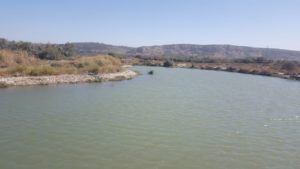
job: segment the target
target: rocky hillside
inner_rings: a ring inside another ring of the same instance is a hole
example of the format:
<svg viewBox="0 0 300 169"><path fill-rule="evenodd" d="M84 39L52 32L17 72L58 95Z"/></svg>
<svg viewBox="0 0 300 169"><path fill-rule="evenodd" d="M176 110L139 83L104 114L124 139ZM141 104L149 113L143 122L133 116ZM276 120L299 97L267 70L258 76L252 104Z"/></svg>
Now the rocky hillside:
<svg viewBox="0 0 300 169"><path fill-rule="evenodd" d="M244 58L263 57L268 59L281 60L300 60L300 51L294 51L277 49L259 48L245 47L241 46L225 45L197 45L180 44L176 45L166 45L162 46L142 47L136 49L135 54L145 56L158 56L176 58L184 59L189 58L220 58L229 59Z"/></svg>
<svg viewBox="0 0 300 169"><path fill-rule="evenodd" d="M104 54L128 56L138 56L144 58L161 58L163 59L168 58L184 60L194 60L206 58L234 59L241 58L258 58L262 57L271 60L296 60L300 61L300 51L285 50L281 49L263 48L257 48L241 46L225 45L205 45L183 44L179 44L155 46L145 46L136 48L123 46L117 46L100 43L89 42L58 44L39 44L27 42L18 42L5 40L0 38L0 49L19 50L23 50L32 55L41 59L57 59L69 57L76 55L91 55Z"/></svg>
<svg viewBox="0 0 300 169"><path fill-rule="evenodd" d="M102 54L115 53L124 55L125 54L129 53L129 51L134 50L134 48L122 46L115 46L101 43L87 42L82 42L80 43L72 43L75 52L82 55L89 55Z"/></svg>
<svg viewBox="0 0 300 169"><path fill-rule="evenodd" d="M242 46L224 45L204 45L182 44L167 45L157 46L148 46L135 48L122 46L117 46L109 45L98 43L72 43L76 52L80 54L105 54L110 53L119 54L127 56L136 56L145 57L172 58L181 59L214 58L234 59L239 58L252 58L263 57L267 59L276 60L300 60L300 51L285 50L281 49L261 48L246 47Z"/></svg>

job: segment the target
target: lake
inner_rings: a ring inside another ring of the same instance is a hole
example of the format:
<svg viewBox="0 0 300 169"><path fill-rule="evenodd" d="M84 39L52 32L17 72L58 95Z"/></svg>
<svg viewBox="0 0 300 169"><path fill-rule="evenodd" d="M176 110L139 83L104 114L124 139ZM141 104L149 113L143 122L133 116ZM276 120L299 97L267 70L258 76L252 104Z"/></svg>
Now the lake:
<svg viewBox="0 0 300 169"><path fill-rule="evenodd" d="M67 85L16 87L0 89L0 169L6 169L153 169L296 169L300 168L300 82L276 78L234 73L187 69L148 67L132 67L143 74L131 81ZM148 70L154 70L154 76L147 75Z"/></svg>

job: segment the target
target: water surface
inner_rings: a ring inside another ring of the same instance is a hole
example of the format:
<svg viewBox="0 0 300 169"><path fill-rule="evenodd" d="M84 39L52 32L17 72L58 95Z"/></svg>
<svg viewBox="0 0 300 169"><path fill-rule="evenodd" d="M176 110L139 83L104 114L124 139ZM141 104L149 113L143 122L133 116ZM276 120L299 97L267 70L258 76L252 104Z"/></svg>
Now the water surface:
<svg viewBox="0 0 300 169"><path fill-rule="evenodd" d="M134 67L144 74L130 81L114 82L99 84L89 84L19 87L0 90L0 169L100 169L202 169L298 169L300 165L300 83L292 81L268 77L201 70L154 68L149 67ZM154 76L147 75L147 71L154 69Z"/></svg>

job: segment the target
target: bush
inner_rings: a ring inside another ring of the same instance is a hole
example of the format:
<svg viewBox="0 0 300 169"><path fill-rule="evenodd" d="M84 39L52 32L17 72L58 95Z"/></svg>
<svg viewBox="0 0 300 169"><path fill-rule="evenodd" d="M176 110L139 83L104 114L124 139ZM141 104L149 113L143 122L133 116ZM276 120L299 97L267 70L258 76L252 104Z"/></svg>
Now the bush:
<svg viewBox="0 0 300 169"><path fill-rule="evenodd" d="M5 39L0 39L0 49L5 49L15 51L19 50L20 51L26 52L30 55L32 55L37 58L43 59L47 59L51 60L60 59L66 57L70 57L75 55L74 49L74 45L70 43L55 45L57 44L42 44L26 42L18 41L20 42L14 41L9 41Z"/></svg>
<svg viewBox="0 0 300 169"><path fill-rule="evenodd" d="M64 55L63 54L61 50L55 46L53 45L46 45L48 46L43 49L42 50L38 55L39 58L41 59L56 60L62 58L63 58Z"/></svg>
<svg viewBox="0 0 300 169"><path fill-rule="evenodd" d="M0 38L0 49L3 49L8 47L8 41L6 39Z"/></svg>
<svg viewBox="0 0 300 169"><path fill-rule="evenodd" d="M97 74L99 71L99 66L96 64L90 64L84 69L89 73Z"/></svg>
<svg viewBox="0 0 300 169"><path fill-rule="evenodd" d="M282 63L281 66L282 69L290 71L295 69L297 66L298 65L294 62L290 61L286 61Z"/></svg>
<svg viewBox="0 0 300 169"><path fill-rule="evenodd" d="M173 67L174 63L172 61L168 60L164 62L163 65L165 67Z"/></svg>

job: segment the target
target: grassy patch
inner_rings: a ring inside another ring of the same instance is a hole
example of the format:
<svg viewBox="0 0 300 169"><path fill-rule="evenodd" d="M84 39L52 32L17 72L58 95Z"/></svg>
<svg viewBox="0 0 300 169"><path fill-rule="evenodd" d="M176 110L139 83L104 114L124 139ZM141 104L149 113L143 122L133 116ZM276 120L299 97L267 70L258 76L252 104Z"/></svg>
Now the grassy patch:
<svg viewBox="0 0 300 169"><path fill-rule="evenodd" d="M90 64L86 64L88 65L83 68L89 73L98 74L99 70L99 65L98 65L94 63Z"/></svg>
<svg viewBox="0 0 300 169"><path fill-rule="evenodd" d="M107 55L101 55L90 57L83 57L71 58L67 60L42 60L34 58L30 56L26 53L18 51L14 51L0 50L0 76L37 76L48 75L71 74L82 74L93 73L93 74L118 72L122 70L122 65L120 59L115 58Z"/></svg>
<svg viewBox="0 0 300 169"><path fill-rule="evenodd" d="M51 75L58 75L59 73L59 71L52 67L48 66L37 66L35 67L28 67L26 70L26 75L33 76Z"/></svg>
<svg viewBox="0 0 300 169"><path fill-rule="evenodd" d="M25 75L27 68L26 66L18 65L7 69L7 72L12 75L18 75L16 74Z"/></svg>

